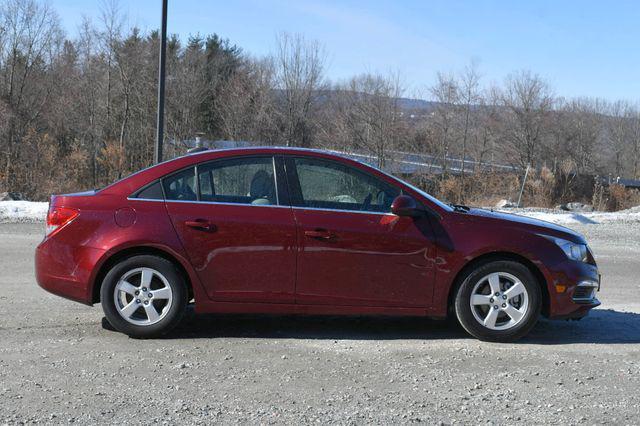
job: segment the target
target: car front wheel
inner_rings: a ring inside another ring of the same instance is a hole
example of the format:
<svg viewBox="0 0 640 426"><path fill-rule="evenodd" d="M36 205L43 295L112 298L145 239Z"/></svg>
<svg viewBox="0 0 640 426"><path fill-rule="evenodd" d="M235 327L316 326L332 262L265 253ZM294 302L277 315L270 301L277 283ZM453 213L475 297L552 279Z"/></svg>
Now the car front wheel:
<svg viewBox="0 0 640 426"><path fill-rule="evenodd" d="M149 338L161 336L169 331L178 324L184 314L187 303L187 292L183 277L171 262L161 257L149 255L138 255L126 259L115 265L105 276L101 289L101 302L106 318L113 327L119 331L136 338Z"/></svg>
<svg viewBox="0 0 640 426"><path fill-rule="evenodd" d="M529 269L521 263L506 260L485 263L468 272L457 291L455 301L455 310L458 320L464 329L476 338L487 341L508 342L517 340L527 334L537 322L541 309L541 294L540 287L536 279Z"/></svg>

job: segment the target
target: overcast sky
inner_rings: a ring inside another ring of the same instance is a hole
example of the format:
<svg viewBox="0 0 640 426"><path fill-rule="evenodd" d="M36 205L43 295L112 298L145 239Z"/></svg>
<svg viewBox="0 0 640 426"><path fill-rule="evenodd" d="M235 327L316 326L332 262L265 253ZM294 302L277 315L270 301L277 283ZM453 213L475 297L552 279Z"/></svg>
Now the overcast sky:
<svg viewBox="0 0 640 426"><path fill-rule="evenodd" d="M378 72L399 71L406 85L416 91L433 83L436 71L457 72L473 60L477 62L485 83L500 82L511 70L530 69L547 79L558 95L569 97L585 96L640 101L640 1L592 1L564 0L560 1L406 0L389 1L235 0L169 0L168 32L178 34L185 39L191 34L216 33L255 55L262 55L273 51L276 33L283 31L302 34L321 43L327 51L328 64L327 75L332 79L342 79L365 71ZM96 20L102 4L101 0L54 0L50 3L58 12L68 34L75 36L83 15ZM161 0L122 1L118 4L128 17L127 23L148 31L159 27Z"/></svg>

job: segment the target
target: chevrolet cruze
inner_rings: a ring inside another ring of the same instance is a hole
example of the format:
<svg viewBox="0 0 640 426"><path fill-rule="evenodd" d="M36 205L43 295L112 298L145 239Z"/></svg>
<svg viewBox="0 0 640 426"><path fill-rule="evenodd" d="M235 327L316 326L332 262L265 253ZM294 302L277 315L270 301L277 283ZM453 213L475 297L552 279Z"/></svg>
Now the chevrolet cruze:
<svg viewBox="0 0 640 426"><path fill-rule="evenodd" d="M39 286L55 294L89 305L100 303L111 326L135 338L159 337L177 325L190 302L199 313L240 313L426 316L436 318L454 316L469 334L488 341L514 341L529 332L541 315L555 319L580 318L599 303L596 295L601 279L592 253L583 237L567 228L520 216L445 204L415 187L370 166L326 152L283 148L247 148L196 152L143 170L98 191L52 196L47 218L46 236L35 252L36 273Z"/></svg>

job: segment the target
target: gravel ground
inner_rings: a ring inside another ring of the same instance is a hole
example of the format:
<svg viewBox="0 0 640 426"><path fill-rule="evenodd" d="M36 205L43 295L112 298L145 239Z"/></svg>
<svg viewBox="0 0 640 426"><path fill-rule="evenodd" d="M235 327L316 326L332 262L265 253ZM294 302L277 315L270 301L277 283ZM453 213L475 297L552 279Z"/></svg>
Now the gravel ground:
<svg viewBox="0 0 640 426"><path fill-rule="evenodd" d="M529 336L516 344L489 344L470 339L458 327L424 319L192 316L165 340L136 341L101 327L102 312L99 306L91 308L50 295L36 286L33 268L33 250L42 237L42 225L0 223L0 423L211 423L215 421L229 423L486 423L637 424L640 420L640 261L640 223L576 226L591 242L603 272L602 307L580 322L541 321Z"/></svg>

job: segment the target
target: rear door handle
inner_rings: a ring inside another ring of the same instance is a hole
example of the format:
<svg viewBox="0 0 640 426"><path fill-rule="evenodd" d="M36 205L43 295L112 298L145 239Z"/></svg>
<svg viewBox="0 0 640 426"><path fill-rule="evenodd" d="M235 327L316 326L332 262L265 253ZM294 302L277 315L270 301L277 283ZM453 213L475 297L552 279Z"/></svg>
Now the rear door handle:
<svg viewBox="0 0 640 426"><path fill-rule="evenodd" d="M195 219L197 220L189 221L185 221L185 225L188 227L196 229L205 231L212 232L216 231L216 226L208 221L201 219Z"/></svg>
<svg viewBox="0 0 640 426"><path fill-rule="evenodd" d="M305 236L310 238L327 241L334 240L336 237L336 235L325 229L317 229L313 230L308 230L304 232Z"/></svg>

